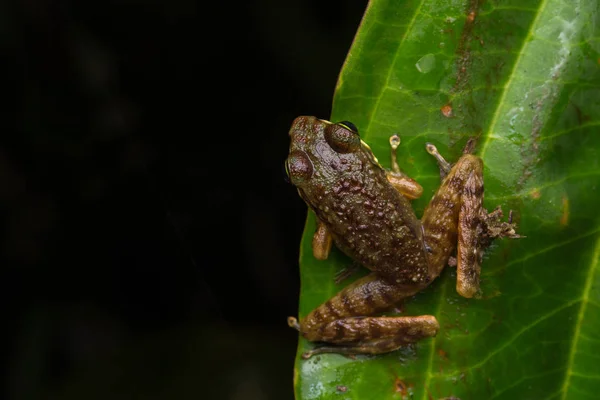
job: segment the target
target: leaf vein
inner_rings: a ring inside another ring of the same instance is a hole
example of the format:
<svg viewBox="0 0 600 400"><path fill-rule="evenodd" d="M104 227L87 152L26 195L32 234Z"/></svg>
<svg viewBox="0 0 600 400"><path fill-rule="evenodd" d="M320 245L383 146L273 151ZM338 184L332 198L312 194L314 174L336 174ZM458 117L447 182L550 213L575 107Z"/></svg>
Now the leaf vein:
<svg viewBox="0 0 600 400"><path fill-rule="evenodd" d="M600 236L599 236L595 246L586 278L585 284L582 295L582 299L578 314L577 320L574 329L573 339L569 354L569 359L562 388L561 389L563 400L567 398L571 377L574 373L573 367L574 369L575 356L579 340L581 328L582 327L590 293L592 286L593 277L596 271L598 264L598 260L600 257Z"/></svg>
<svg viewBox="0 0 600 400"><path fill-rule="evenodd" d="M524 376L514 382L510 385L497 392L487 400L491 400L497 397L511 389L515 388L524 382L528 380L539 378L559 372L564 370L566 368L562 367L558 368L542 372L542 373L526 376Z"/></svg>
<svg viewBox="0 0 600 400"><path fill-rule="evenodd" d="M533 253L529 253L525 256L518 259L512 260L504 265L504 268L500 268L494 271L485 275L493 275L497 273L504 272L506 268L512 265L517 264L556 249L567 245L587 237L592 236L600 232L600 229L596 229L598 230L591 231L558 243L553 244Z"/></svg>
<svg viewBox="0 0 600 400"><path fill-rule="evenodd" d="M521 329L502 345L491 352L484 358L470 367L470 369L476 369L481 367L487 363L491 359L496 355L501 352L512 344L516 340L522 335L540 323L547 319L552 317L561 311L574 305L581 301L581 299L577 299L569 302L548 312L536 319L531 323L525 326ZM460 371L456 371L453 373L457 373Z"/></svg>

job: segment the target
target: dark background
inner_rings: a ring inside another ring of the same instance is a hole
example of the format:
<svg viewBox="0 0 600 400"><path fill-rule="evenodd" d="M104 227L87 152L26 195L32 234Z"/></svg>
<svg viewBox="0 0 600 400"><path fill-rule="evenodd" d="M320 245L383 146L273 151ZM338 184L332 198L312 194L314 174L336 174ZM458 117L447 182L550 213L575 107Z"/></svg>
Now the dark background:
<svg viewBox="0 0 600 400"><path fill-rule="evenodd" d="M286 324L287 315L296 315L299 289L297 258L306 209L293 187L283 181L282 164L287 152L289 125L298 114L329 116L336 79L367 2L286 0L227 2L104 0L68 1L32 0L1 3L0 21L2 121L0 127L0 256L8 360L5 369L7 399L292 399L292 375L297 336Z"/></svg>

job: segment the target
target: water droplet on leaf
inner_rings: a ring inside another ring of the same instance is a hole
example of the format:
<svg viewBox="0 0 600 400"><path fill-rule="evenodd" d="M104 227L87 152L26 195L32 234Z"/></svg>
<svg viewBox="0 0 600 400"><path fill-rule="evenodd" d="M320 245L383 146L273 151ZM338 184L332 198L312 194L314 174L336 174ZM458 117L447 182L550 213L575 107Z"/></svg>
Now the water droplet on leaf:
<svg viewBox="0 0 600 400"><path fill-rule="evenodd" d="M415 65L418 71L425 74L429 72L435 68L435 55L430 53L424 56L420 59L419 59Z"/></svg>

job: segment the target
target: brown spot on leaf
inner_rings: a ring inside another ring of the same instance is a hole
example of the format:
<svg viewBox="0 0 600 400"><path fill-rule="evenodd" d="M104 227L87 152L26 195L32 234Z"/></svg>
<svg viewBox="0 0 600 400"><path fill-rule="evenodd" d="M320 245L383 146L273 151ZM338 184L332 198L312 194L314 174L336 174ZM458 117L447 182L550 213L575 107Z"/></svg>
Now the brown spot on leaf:
<svg viewBox="0 0 600 400"><path fill-rule="evenodd" d="M442 359L447 360L448 360L447 354L443 349L439 349L438 352L438 354Z"/></svg>
<svg viewBox="0 0 600 400"><path fill-rule="evenodd" d="M539 189L535 188L530 193L531 198L537 200L541 197L541 193Z"/></svg>
<svg viewBox="0 0 600 400"><path fill-rule="evenodd" d="M339 385L336 387L337 391L344 393L347 392L348 388L347 387L342 385Z"/></svg>
<svg viewBox="0 0 600 400"><path fill-rule="evenodd" d="M450 118L452 115L453 110L451 104L447 104L441 107L441 109L442 115L448 118Z"/></svg>
<svg viewBox="0 0 600 400"><path fill-rule="evenodd" d="M473 8L473 10L471 10L467 16L467 23L473 23L476 17L476 12Z"/></svg>
<svg viewBox="0 0 600 400"><path fill-rule="evenodd" d="M396 378L394 382L395 390L397 393L401 393L402 396L407 396L408 394L408 388L407 384L400 379L401 378Z"/></svg>

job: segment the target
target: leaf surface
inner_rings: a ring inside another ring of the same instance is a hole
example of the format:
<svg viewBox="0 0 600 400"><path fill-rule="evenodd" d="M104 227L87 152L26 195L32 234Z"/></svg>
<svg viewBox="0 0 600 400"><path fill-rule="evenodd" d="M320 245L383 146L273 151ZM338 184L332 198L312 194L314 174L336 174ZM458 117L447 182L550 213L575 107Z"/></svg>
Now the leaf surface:
<svg viewBox="0 0 600 400"><path fill-rule="evenodd" d="M600 113L600 7L594 0L497 0L479 1L435 0L413 1L371 0L337 83L331 121L352 120L384 166L389 167L388 137L397 132L403 140L398 153L402 169L425 187L424 196L413 203L418 217L440 183L435 160L425 152L425 142L433 142L449 161L457 160L468 137L478 136L477 154L484 159L485 205L490 210L501 204L505 212L512 209L524 239L498 241L487 251L482 267L482 299L464 299L455 292L455 272L448 267L432 285L403 304L403 315L435 314L442 326L437 337L386 355L350 358L329 353L303 361L298 355L314 346L301 337L295 369L295 390L297 399L442 399L596 399L600 388L600 341L596 332L600 329L600 214L600 162L598 157ZM353 280L334 285L334 275L352 261L335 249L327 262L313 259L310 244L316 223L310 211L301 247L301 318Z"/></svg>

